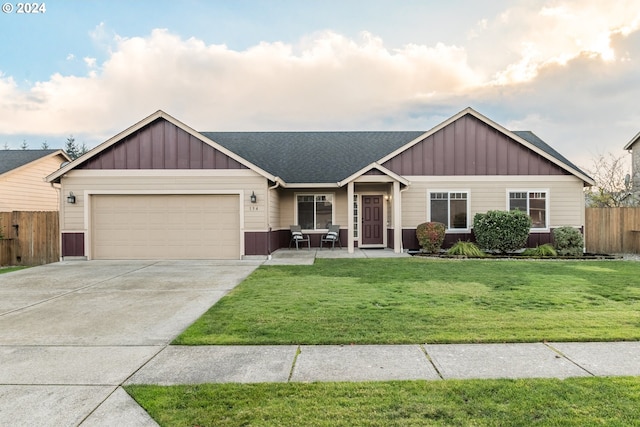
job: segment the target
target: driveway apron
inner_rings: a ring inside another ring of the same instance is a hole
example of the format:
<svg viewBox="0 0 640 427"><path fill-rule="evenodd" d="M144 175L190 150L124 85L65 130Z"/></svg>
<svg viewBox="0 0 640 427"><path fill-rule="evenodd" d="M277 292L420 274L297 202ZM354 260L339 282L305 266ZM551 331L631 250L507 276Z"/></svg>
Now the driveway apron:
<svg viewBox="0 0 640 427"><path fill-rule="evenodd" d="M73 425L156 425L121 388L121 384L162 350L181 332L260 265L260 261L206 261L87 261L61 262L0 275L0 413L0 425L58 426Z"/></svg>

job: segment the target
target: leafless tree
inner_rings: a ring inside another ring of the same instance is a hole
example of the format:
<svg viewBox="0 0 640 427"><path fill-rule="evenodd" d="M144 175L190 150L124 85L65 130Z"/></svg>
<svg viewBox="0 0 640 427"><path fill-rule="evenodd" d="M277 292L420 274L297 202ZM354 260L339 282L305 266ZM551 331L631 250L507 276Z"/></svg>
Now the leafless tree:
<svg viewBox="0 0 640 427"><path fill-rule="evenodd" d="M599 153L592 160L592 167L586 170L595 181L596 185L593 187L585 189L586 195L586 202L589 207L612 207L627 206L635 204L631 190L631 185L629 167L625 161L626 155L617 156L612 153L603 154Z"/></svg>

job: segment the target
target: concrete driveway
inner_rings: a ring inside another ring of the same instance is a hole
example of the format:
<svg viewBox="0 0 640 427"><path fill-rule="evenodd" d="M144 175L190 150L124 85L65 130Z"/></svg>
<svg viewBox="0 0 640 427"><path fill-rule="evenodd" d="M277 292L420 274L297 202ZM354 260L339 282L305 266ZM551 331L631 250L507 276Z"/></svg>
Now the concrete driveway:
<svg viewBox="0 0 640 427"><path fill-rule="evenodd" d="M79 261L55 263L0 275L0 425L81 426L107 425L132 426L156 425L143 410L120 388L121 384L162 350L181 332L260 265L261 261Z"/></svg>

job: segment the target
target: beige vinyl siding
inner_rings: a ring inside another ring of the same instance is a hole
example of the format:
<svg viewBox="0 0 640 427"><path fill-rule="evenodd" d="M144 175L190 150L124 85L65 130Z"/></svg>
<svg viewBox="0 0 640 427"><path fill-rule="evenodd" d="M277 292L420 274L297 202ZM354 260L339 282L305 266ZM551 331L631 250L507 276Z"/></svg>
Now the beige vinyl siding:
<svg viewBox="0 0 640 427"><path fill-rule="evenodd" d="M541 190L548 191L550 196L548 209L549 227L568 226L584 226L584 210L583 187L582 181L574 177L523 177L508 177L466 177L467 180L455 177L407 177L411 182L411 186L402 195L403 228L414 228L419 224L427 220L427 212L428 192L436 190L461 191L468 191L470 200L470 225L475 214L485 212L489 210L508 210L507 190Z"/></svg>
<svg viewBox="0 0 640 427"><path fill-rule="evenodd" d="M66 160L63 156L56 155L39 159L13 171L7 173L0 177L0 211L57 211L59 207L59 189L44 180L46 176L57 170L62 162Z"/></svg>
<svg viewBox="0 0 640 427"><path fill-rule="evenodd" d="M86 231L88 226L85 214L85 192L100 194L197 194L234 193L243 196L244 222L239 225L245 231L267 231L267 180L250 170L224 171L189 171L171 170L147 171L118 171L72 171L62 179L64 201L71 190L76 197L76 204L63 203L61 218L61 231ZM256 193L257 203L252 204L249 199L252 192Z"/></svg>
<svg viewBox="0 0 640 427"><path fill-rule="evenodd" d="M269 202L268 200L269 206L268 205L269 212L268 225L272 230L276 230L280 228L280 220L281 216L280 211L280 190L276 188L268 191Z"/></svg>

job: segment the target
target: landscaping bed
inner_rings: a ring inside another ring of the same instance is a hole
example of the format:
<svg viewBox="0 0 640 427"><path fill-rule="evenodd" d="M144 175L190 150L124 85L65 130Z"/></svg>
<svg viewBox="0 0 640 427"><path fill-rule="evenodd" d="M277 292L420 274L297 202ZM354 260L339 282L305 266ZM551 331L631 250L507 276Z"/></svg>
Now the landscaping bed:
<svg viewBox="0 0 640 427"><path fill-rule="evenodd" d="M436 254L423 252L419 250L411 250L407 252L412 256L451 259L502 259L525 260L601 260L622 260L624 256L620 255L589 253L585 253L581 256L540 256L528 255L520 253L506 254L485 254L482 256L460 255L449 255L446 251L442 251Z"/></svg>

